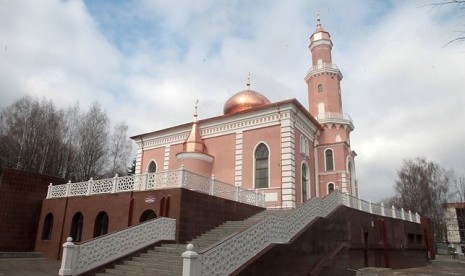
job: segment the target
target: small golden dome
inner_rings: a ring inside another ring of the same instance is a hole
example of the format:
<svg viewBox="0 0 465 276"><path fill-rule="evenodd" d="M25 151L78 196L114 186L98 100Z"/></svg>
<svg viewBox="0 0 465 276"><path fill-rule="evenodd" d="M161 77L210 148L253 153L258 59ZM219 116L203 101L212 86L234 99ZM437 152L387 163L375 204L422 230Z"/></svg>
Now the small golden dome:
<svg viewBox="0 0 465 276"><path fill-rule="evenodd" d="M237 93L227 100L225 104L223 109L224 115L231 114L257 107L265 105L271 103L268 99L260 93L253 90L244 90Z"/></svg>

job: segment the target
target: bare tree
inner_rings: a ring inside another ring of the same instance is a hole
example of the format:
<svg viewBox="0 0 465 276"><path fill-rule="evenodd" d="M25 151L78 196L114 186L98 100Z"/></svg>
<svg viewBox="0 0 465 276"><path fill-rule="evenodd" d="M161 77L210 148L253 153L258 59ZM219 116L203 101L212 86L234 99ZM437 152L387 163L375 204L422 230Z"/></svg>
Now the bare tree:
<svg viewBox="0 0 465 276"><path fill-rule="evenodd" d="M23 170L51 174L57 174L58 168L57 161L61 147L61 139L60 130L63 124L61 117L61 111L57 110L51 101L42 101L26 96L21 99L1 112L0 119L0 136L2 141L0 154L2 162L2 166L8 166Z"/></svg>
<svg viewBox="0 0 465 276"><path fill-rule="evenodd" d="M108 176L114 176L115 174L122 175L126 175L126 171L128 159L129 155L131 151L131 143L127 136L128 127L125 122L121 122L115 126L112 135L110 139L108 150L109 166L107 173Z"/></svg>
<svg viewBox="0 0 465 276"><path fill-rule="evenodd" d="M464 202L465 202L465 176L456 176L454 175L452 182L452 188L450 192L450 197L451 201Z"/></svg>
<svg viewBox="0 0 465 276"><path fill-rule="evenodd" d="M435 234L437 240L442 240L444 225L444 209L449 189L451 183L450 174L436 163L428 161L424 158L405 159L402 166L398 172L398 179L395 184L396 194L400 207L417 212L421 215L431 218Z"/></svg>
<svg viewBox="0 0 465 276"><path fill-rule="evenodd" d="M453 6L454 11L460 14L459 17L463 17L465 13L465 0L444 0L440 1L436 1L426 6L437 8L445 6ZM458 36L455 38L449 41L446 45L456 42L464 42L465 40L465 30L458 30Z"/></svg>
<svg viewBox="0 0 465 276"><path fill-rule="evenodd" d="M77 174L78 180L82 181L87 180L91 177L100 177L105 161L106 148L108 137L108 130L109 119L105 112L103 111L98 103L94 103L90 108L88 112L83 115L81 119L77 136L77 140L78 150L75 162L76 162Z"/></svg>

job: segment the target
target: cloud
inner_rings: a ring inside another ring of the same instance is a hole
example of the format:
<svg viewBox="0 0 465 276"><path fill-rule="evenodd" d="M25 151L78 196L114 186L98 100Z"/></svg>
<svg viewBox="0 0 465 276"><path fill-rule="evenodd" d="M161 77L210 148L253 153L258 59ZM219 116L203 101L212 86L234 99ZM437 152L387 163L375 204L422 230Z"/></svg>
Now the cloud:
<svg viewBox="0 0 465 276"><path fill-rule="evenodd" d="M465 130L460 121L465 115L463 45L455 44L443 47L451 38L454 31L463 27L449 9L420 8L426 1L255 1L129 1L125 2L77 1L47 1L37 3L33 1L10 1L0 6L0 90L0 108L7 106L25 94L49 98L62 108L78 101L85 107L97 99L109 114L113 123L124 120L128 123L130 136L192 121L194 99L200 99L200 118L222 115L223 105L230 96L244 88L248 72L252 73L252 88L264 94L273 102L296 97L305 107L307 103L307 87L303 79L310 65L309 38L315 27L315 13L320 10L323 26L333 35L333 62L338 65L344 75L342 89L344 110L352 116L356 127L351 139L353 150L357 151L356 166L362 196L375 201L392 194L396 171L405 157L424 156L465 174L463 158Z"/></svg>

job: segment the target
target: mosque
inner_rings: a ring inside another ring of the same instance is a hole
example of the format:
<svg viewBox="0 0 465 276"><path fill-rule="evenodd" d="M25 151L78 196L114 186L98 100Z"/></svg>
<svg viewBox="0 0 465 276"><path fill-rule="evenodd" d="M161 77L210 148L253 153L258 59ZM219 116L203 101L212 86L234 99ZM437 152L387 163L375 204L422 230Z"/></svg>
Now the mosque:
<svg viewBox="0 0 465 276"><path fill-rule="evenodd" d="M294 98L272 103L263 94L251 89L249 80L247 89L237 93L228 99L224 105L223 115L200 120L194 115L194 122L131 137L137 144L136 173L143 173L177 169L182 166L187 170L223 181L248 190L255 190L264 193L267 207L295 207L313 197L324 197L335 189L358 197L358 187L356 178L354 160L356 153L351 149L350 134L354 127L350 116L343 112L341 90L342 73L332 61L332 40L318 18L316 31L311 35L309 48L312 56L312 64L305 77L308 88L308 106L306 107Z"/></svg>
<svg viewBox="0 0 465 276"><path fill-rule="evenodd" d="M196 243L204 271L201 275L219 275L215 269L225 269L224 275L243 270L244 275L256 275L257 271L268 271L272 275L279 275L280 269L294 269L294 275L321 275L353 275L346 269L371 266L406 267L425 265L426 250L432 240L430 232L418 214L374 204L360 199L355 169L356 152L351 149L350 134L354 129L352 119L343 111L341 91L342 73L332 61L332 40L318 18L315 31L310 36L311 65L304 79L308 88L308 107L293 98L271 103L265 95L251 89L249 78L246 89L233 95L225 102L222 115L199 120L196 106L193 122L133 136L137 146L135 175L48 186L46 198L42 201L35 240L34 249L51 259L62 260L60 275L77 275L154 246L154 250L161 254L167 253L174 261L157 261L157 269L162 269L164 265L176 263L179 274L190 266L181 264L181 256L195 256L191 244L186 248L185 243ZM135 270L145 270L145 265L155 266L152 260L147 263L121 269L132 275ZM207 231L222 231L222 240L209 240L214 236Z"/></svg>

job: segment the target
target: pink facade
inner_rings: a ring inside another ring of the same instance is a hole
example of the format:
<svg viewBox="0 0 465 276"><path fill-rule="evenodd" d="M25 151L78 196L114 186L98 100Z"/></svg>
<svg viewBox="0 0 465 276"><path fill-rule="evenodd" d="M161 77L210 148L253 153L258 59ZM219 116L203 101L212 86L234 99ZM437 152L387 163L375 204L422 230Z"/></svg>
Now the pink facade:
<svg viewBox="0 0 465 276"><path fill-rule="evenodd" d="M311 67L305 78L308 88L308 105L307 109L294 99L271 103L264 95L250 89L250 83L247 89L236 94L226 101L223 115L198 121L195 113L194 122L132 137L138 145L136 172L146 173L152 161L156 163L156 171L179 169L182 165L187 170L247 189L265 193L268 208L294 207L313 197L324 197L334 189L357 196L358 192L354 161L356 154L350 148L350 133L354 128L350 117L343 113L340 84L343 75L332 62L331 52L332 44L329 33L324 30L318 19L316 31L310 37L310 49L312 57Z"/></svg>

